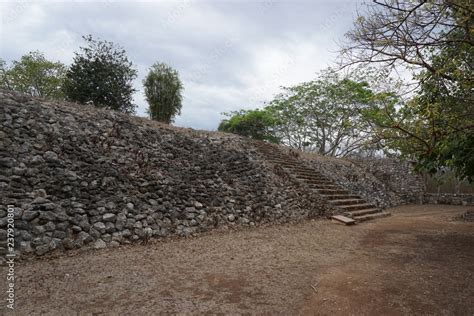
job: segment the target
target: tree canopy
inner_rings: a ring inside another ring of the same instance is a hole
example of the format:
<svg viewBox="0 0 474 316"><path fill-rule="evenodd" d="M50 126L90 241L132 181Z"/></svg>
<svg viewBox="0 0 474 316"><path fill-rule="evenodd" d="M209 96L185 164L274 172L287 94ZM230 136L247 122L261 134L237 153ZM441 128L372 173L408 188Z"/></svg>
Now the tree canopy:
<svg viewBox="0 0 474 316"><path fill-rule="evenodd" d="M377 64L397 70L403 69L412 73L416 86L408 98L400 99L398 104L382 103L380 108L371 110L372 120L377 127L378 135L384 146L397 150L403 155L416 159L419 168L433 173L445 166L454 168L459 176L474 180L474 90L473 81L474 49L473 6L471 1L453 0L416 1L403 0L386 0L367 5L365 12L358 17L352 30L347 35L350 42L342 49L344 66L359 64Z"/></svg>
<svg viewBox="0 0 474 316"><path fill-rule="evenodd" d="M342 77L332 70L328 69L320 74L316 80L300 84L292 87L284 88L284 92L276 96L274 100L268 106L273 109L280 124L276 128L276 132L283 143L298 149L317 152L324 155L337 156L345 156L369 145L369 127L362 110L368 107L374 95L366 82L359 82Z"/></svg>
<svg viewBox="0 0 474 316"><path fill-rule="evenodd" d="M146 77L143 81L145 92L145 96L149 106L148 112L151 119L163 122L168 124L173 122L175 116L181 114L182 102L182 93L183 87L177 71L171 67L163 63L155 63L150 69Z"/></svg>
<svg viewBox="0 0 474 316"><path fill-rule="evenodd" d="M367 120L365 111L372 108L372 102L389 97L374 94L366 81L359 81L341 76L331 69L322 72L317 79L290 87L283 88L283 92L279 94L261 110L243 110L229 113L229 118L222 121L219 127L219 131L226 131L257 139L279 142L301 150L317 152L323 155L338 156L344 156L365 150L373 149L371 125Z"/></svg>
<svg viewBox="0 0 474 316"><path fill-rule="evenodd" d="M64 91L67 99L82 103L91 103L98 107L108 107L112 109L127 113L134 113L136 106L133 102L133 94L136 90L133 87L133 80L137 77L137 72L128 58L124 49L111 42L98 40L90 36L83 36L88 46L80 48L80 52L75 53L73 63L66 74L66 79L64 85Z"/></svg>
<svg viewBox="0 0 474 316"><path fill-rule="evenodd" d="M228 118L221 121L218 130L224 132L228 132L240 135L259 140L264 140L279 144L279 139L275 134L274 128L278 125L278 121L275 116L275 114L271 109L267 108L266 109L244 110L236 111L226 114Z"/></svg>
<svg viewBox="0 0 474 316"><path fill-rule="evenodd" d="M22 56L20 60L11 62L13 63L9 68L4 61L0 59L0 85L3 89L25 93L32 96L45 97L57 99L62 99L64 96L62 89L62 85L64 81L66 71L66 67L61 62L54 62L47 60L41 52L35 51Z"/></svg>

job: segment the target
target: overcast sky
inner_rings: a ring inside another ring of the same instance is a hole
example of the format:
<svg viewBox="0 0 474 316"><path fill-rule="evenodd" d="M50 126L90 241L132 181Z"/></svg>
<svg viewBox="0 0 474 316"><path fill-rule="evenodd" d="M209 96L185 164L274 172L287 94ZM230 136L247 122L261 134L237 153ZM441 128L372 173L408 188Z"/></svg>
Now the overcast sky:
<svg viewBox="0 0 474 316"><path fill-rule="evenodd" d="M70 64L78 47L85 45L81 36L87 34L114 42L125 48L130 59L138 69L138 77L135 83L136 93L133 99L138 106L137 114L144 117L147 105L143 95L142 81L149 67L155 62L164 62L177 69L184 84L184 94L182 115L176 119L175 125L200 129L215 130L222 117L221 113L239 109L260 107L279 91L279 87L291 85L312 79L317 72L331 65L337 56L338 43L344 39L344 33L350 29L360 2L353 0L338 0L278 1L274 0L208 1L188 0L166 1L24 1L20 2L0 0L1 17L0 32L0 57L9 63L30 51L37 50L44 52L48 59Z"/></svg>

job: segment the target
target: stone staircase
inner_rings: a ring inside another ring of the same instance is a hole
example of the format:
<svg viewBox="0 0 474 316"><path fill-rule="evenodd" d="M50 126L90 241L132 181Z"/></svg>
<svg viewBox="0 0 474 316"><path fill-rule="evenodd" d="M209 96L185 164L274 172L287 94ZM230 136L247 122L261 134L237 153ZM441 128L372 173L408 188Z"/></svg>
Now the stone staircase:
<svg viewBox="0 0 474 316"><path fill-rule="evenodd" d="M333 181L325 176L315 169L308 167L295 156L284 153L273 145L263 142L257 142L256 146L259 152L263 154L266 160L271 163L282 167L299 181L305 183L309 189L317 194L327 201L330 206L343 216L334 216L334 219L350 224L383 217L390 216L390 213L383 211L379 208L363 199L359 196L348 191L342 188Z"/></svg>

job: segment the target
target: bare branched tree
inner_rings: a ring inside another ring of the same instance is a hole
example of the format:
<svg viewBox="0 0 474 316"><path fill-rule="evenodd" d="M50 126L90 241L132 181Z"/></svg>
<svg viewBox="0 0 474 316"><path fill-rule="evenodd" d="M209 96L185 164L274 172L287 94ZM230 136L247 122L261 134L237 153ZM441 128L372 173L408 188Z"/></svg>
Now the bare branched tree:
<svg viewBox="0 0 474 316"><path fill-rule="evenodd" d="M449 80L455 80L451 75L443 71L432 62L432 56L443 47L462 44L474 45L473 30L473 0L421 0L417 1L409 0L377 0L370 4L366 5L367 12L360 14L355 22L354 29L345 34L351 43L342 48L343 65L346 66L363 63L382 63L385 67L402 66L414 69L425 69L442 77ZM453 34L462 34L462 36L453 36Z"/></svg>

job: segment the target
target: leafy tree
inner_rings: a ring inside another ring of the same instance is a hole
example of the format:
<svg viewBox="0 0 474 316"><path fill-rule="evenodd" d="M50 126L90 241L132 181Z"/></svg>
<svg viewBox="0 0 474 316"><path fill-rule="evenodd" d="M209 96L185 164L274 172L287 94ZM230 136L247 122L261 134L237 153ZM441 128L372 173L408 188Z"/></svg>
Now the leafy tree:
<svg viewBox="0 0 474 316"><path fill-rule="evenodd" d="M64 96L62 91L62 87L65 76L66 68L61 62L54 62L47 60L41 52L35 51L22 56L19 61L14 61L9 68L4 61L0 59L0 86L5 89L25 93L32 96L47 97L61 100Z"/></svg>
<svg viewBox="0 0 474 316"><path fill-rule="evenodd" d="M163 122L169 124L173 122L175 116L181 114L182 102L182 94L183 86L178 76L178 72L169 66L163 63L155 63L150 69L148 74L143 81L146 99L149 105L149 109L148 112L151 118L151 119Z"/></svg>
<svg viewBox="0 0 474 316"><path fill-rule="evenodd" d="M73 63L66 74L66 80L64 86L64 91L67 99L82 103L91 103L98 107L109 107L112 109L127 113L134 113L136 107L133 103L133 94L136 90L133 87L133 80L137 77L137 72L134 68L132 63L127 58L125 50L111 42L95 40L91 35L83 37L89 46L80 48L80 52L75 54Z"/></svg>
<svg viewBox="0 0 474 316"><path fill-rule="evenodd" d="M275 129L276 133L283 143L298 149L317 152L323 155L338 156L346 156L369 145L370 127L366 120L362 110L368 107L374 95L366 82L359 82L346 78L342 78L335 72L330 69L321 74L318 79L288 88L284 88L284 92L276 96L269 106L275 114L279 124Z"/></svg>
<svg viewBox="0 0 474 316"><path fill-rule="evenodd" d="M409 100L399 100L398 104L385 103L378 109L373 109L370 113L378 129L378 134L384 145L418 161L418 167L433 173L445 166L454 167L459 177L467 177L470 181L474 181L474 154L473 150L474 136L474 92L472 67L474 63L473 16L474 9L471 1L453 0L416 1L402 0L383 0L368 6L365 14L358 17L353 30L348 33L349 43L343 50L345 65L376 63L395 69L402 68L411 72L418 85Z"/></svg>
<svg viewBox="0 0 474 316"><path fill-rule="evenodd" d="M256 139L269 141L273 143L279 143L279 139L275 136L274 129L278 124L278 122L272 110L267 108L262 110L257 109L255 110L243 110L231 112L230 114L226 114L229 118L222 121L217 130L224 132L228 132Z"/></svg>

